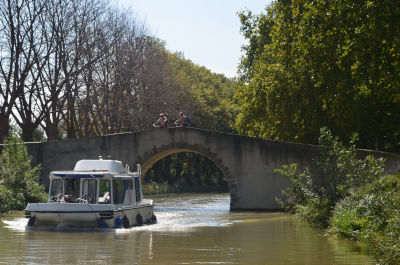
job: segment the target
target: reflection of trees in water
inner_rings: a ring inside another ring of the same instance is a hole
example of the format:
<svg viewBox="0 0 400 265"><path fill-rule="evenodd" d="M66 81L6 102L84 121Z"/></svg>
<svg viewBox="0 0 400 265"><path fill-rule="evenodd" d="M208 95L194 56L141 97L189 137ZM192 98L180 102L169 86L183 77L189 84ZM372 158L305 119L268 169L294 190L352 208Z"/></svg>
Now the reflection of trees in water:
<svg viewBox="0 0 400 265"><path fill-rule="evenodd" d="M229 191L227 183L223 174L214 163L206 157L195 153L186 153L182 152L171 155L155 163L152 168L148 171L144 177L144 183L156 182L157 183L162 183L166 182L170 185L186 187L211 187L215 189L214 191L223 191L225 192Z"/></svg>

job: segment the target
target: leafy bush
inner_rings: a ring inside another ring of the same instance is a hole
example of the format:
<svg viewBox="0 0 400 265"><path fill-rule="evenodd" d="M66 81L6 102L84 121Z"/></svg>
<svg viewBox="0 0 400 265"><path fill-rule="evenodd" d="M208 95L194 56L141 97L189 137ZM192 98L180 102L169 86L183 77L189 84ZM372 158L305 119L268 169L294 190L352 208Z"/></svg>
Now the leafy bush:
<svg viewBox="0 0 400 265"><path fill-rule="evenodd" d="M142 184L142 188L143 194L148 195L160 194L164 194L172 192L172 187L167 184L169 183L165 182L161 183L152 182L150 183Z"/></svg>
<svg viewBox="0 0 400 265"><path fill-rule="evenodd" d="M321 147L320 151L321 155L317 165L322 172L323 178L328 180L327 186L325 187L330 200L335 202L349 195L355 189L381 177L384 171L384 164L385 160L382 158L376 158L372 155L368 155L363 159L359 159L357 154L356 143L358 140L358 134L353 134L347 147L340 141L338 137L334 137L330 131L325 126L320 131L319 144L327 148Z"/></svg>
<svg viewBox="0 0 400 265"><path fill-rule="evenodd" d="M372 199L368 196L364 198L359 197L351 199L349 196L340 201L336 204L334 209L332 218L330 220L330 232L334 234L338 234L344 237L355 239L359 239L361 233L366 226L368 220L366 216L366 212L368 208L369 200Z"/></svg>
<svg viewBox="0 0 400 265"><path fill-rule="evenodd" d="M330 202L328 199L324 188L315 186L313 182L308 167L301 173L299 173L297 164L292 164L288 165L284 165L281 169L277 169L274 171L288 178L290 182L290 186L281 192L285 198L284 200L277 198L276 199L286 211L294 213L298 219L311 223L319 225L326 226L330 214L329 214L331 207Z"/></svg>
<svg viewBox="0 0 400 265"><path fill-rule="evenodd" d="M4 186L0 183L0 212L5 212L11 209L15 202L14 198L13 193L11 190Z"/></svg>
<svg viewBox="0 0 400 265"><path fill-rule="evenodd" d="M394 175L384 176L372 182L361 187L354 193L337 203L335 207L333 216L330 223L330 233L339 234L346 237L350 237L367 243L371 252L380 264L400 264L400 252L399 248L400 244L400 175Z"/></svg>
<svg viewBox="0 0 400 265"><path fill-rule="evenodd" d="M309 223L321 225L329 228L330 233L335 234L365 242L379 264L400 264L400 174L384 176L384 159L371 156L361 159L357 158L357 152L355 146L357 135L353 135L347 147L339 141L337 137L333 137L329 130L322 128L321 132L320 143L331 148L321 148L321 156L317 164L325 179L329 180L325 186L319 187L314 184L308 169L300 173L296 164L286 165L275 171L289 178L290 186L281 193L285 196L285 200L278 200L284 209L295 213L296 217Z"/></svg>
<svg viewBox="0 0 400 265"><path fill-rule="evenodd" d="M383 175L384 165L384 159L380 158L376 158L370 155L363 159L359 159L357 156L356 142L358 139L357 133L353 135L348 146L339 141L339 137L334 137L330 131L325 127L320 130L321 135L319 139L321 147L319 160L315 161L322 178L327 180L324 185L318 186L313 182L311 174L307 167L303 172L299 172L297 164L285 165L280 169L274 171L288 178L290 182L290 186L282 192L285 200L278 200L284 209L294 212L297 217L310 223L327 227L331 216L333 208L338 201L350 195L353 191L379 177Z"/></svg>
<svg viewBox="0 0 400 265"><path fill-rule="evenodd" d="M326 198L322 197L315 197L307 200L305 204L300 204L295 207L296 211L296 215L298 219L302 220L308 223L314 224L323 227L327 227L331 213L332 206L330 201Z"/></svg>
<svg viewBox="0 0 400 265"><path fill-rule="evenodd" d="M0 156L0 211L3 212L13 210L22 210L28 202L38 202L46 200L46 195L44 192L44 187L38 184L40 171L40 167L31 168L31 159L23 142L19 139L13 136L11 136L5 140L2 152Z"/></svg>

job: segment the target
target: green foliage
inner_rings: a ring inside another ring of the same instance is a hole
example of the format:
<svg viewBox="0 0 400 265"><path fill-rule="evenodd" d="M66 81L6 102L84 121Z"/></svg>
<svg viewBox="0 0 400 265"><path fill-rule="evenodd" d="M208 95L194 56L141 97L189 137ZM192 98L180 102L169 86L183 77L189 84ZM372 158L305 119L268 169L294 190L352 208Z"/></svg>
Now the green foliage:
<svg viewBox="0 0 400 265"><path fill-rule="evenodd" d="M290 186L282 191L282 195L286 198L285 202L278 198L277 199L283 207L286 210L291 212L295 211L295 207L300 204L303 204L307 202L307 200L317 197L317 196L313 190L314 189L310 173L308 167L304 172L300 173L298 171L298 167L296 163L288 165L283 165L281 169L275 169L274 171L279 174L288 178L290 182Z"/></svg>
<svg viewBox="0 0 400 265"><path fill-rule="evenodd" d="M186 95L178 95L176 96L184 98L186 102L182 102L181 110L185 111L190 117L195 127L226 132L235 132L234 125L235 118L238 110L237 103L233 98L238 85L234 80L228 78L221 74L217 74L204 67L195 64L189 60L185 59L181 53L169 54L169 60L172 70L169 82L173 85L181 89L177 89ZM191 98L188 101L187 97Z"/></svg>
<svg viewBox="0 0 400 265"><path fill-rule="evenodd" d="M3 185L0 184L0 212L6 212L13 208L15 204L15 199L11 190Z"/></svg>
<svg viewBox="0 0 400 265"><path fill-rule="evenodd" d="M143 194L148 195L160 194L177 193L205 193L214 192L212 193L219 192L228 192L225 188L217 186L190 186L180 183L174 185L170 185L166 180L165 182L159 183L153 182L147 183L142 185Z"/></svg>
<svg viewBox="0 0 400 265"><path fill-rule="evenodd" d="M174 193L174 186L172 186L168 185L168 182L164 181L166 182L160 183L153 182L142 184L142 191L144 195L164 194L170 193Z"/></svg>
<svg viewBox="0 0 400 265"><path fill-rule="evenodd" d="M40 167L31 168L31 159L23 142L14 136L11 136L5 140L2 152L0 156L0 212L3 212L11 210L20 210L24 208L28 202L38 202L46 200L46 195L44 192L44 187L38 184Z"/></svg>
<svg viewBox="0 0 400 265"><path fill-rule="evenodd" d="M348 146L344 145L339 139L339 137L334 137L331 132L324 126L320 131L319 144L323 146L320 150L321 155L319 160L317 163L322 172L323 178L329 180L325 187L330 200L334 202L349 195L349 193L361 186L366 184L382 176L384 171L384 164L385 160L382 158L376 158L372 155L368 155L363 159L359 159L357 154L356 143L358 140L358 135L354 133L351 137Z"/></svg>
<svg viewBox="0 0 400 265"><path fill-rule="evenodd" d="M324 188L315 186L308 168L300 174L297 164L295 164L285 165L280 169L275 169L275 172L288 178L290 182L289 187L282 191L282 195L286 199L282 200L276 197L276 199L281 205L284 210L294 213L298 219L321 226L326 226L330 215L331 203L328 199Z"/></svg>
<svg viewBox="0 0 400 265"><path fill-rule="evenodd" d="M363 159L358 159L355 144L357 140L357 134L352 135L349 146L346 146L340 142L338 137L334 137L330 131L325 127L320 130L321 134L319 141L322 146L320 150L320 157L316 164L321 175L321 179L327 180L319 186L315 184L308 169L300 173L296 164L285 165L280 169L274 171L290 179L290 185L286 190L282 191L285 201L280 200L282 207L295 213L298 218L308 222L326 227L332 214L332 209L339 200L345 198L360 187L382 176L384 168L384 160L381 158L374 158L371 154Z"/></svg>
<svg viewBox="0 0 400 265"><path fill-rule="evenodd" d="M400 174L394 175L384 176L362 186L347 197L339 201L335 207L333 216L330 223L330 231L331 233L353 238L367 243L371 252L380 264L400 264L399 248L400 242Z"/></svg>
<svg viewBox="0 0 400 265"><path fill-rule="evenodd" d="M358 158L355 146L357 135L352 135L349 146L341 143L337 137L333 137L329 130L321 128L320 144L330 146L321 148L321 156L317 164L321 173L328 182L319 186L314 184L308 169L300 173L296 164L286 165L274 171L289 178L290 184L289 188L282 192L285 198L284 200L279 200L284 209L294 212L296 217L309 223L329 227L330 233L358 240L365 242L371 252L380 264L400 264L399 248L400 244L400 174L384 176L384 159L368 156L363 159Z"/></svg>
<svg viewBox="0 0 400 265"><path fill-rule="evenodd" d="M318 197L320 196L308 199L304 204L299 204L295 206L295 212L298 219L306 222L312 224L323 227L327 227L329 220L330 215L331 217L332 202L325 197L321 196L322 197Z"/></svg>
<svg viewBox="0 0 400 265"><path fill-rule="evenodd" d="M360 145L365 148L376 148L382 150L400 150L399 118L400 96L398 88L400 84L400 2L391 0L375 1L351 1L347 0L329 1L315 1L297 0L295 1L274 1L266 8L264 13L255 15L247 11L238 14L242 25L241 30L248 43L243 49L245 53L239 67L241 84L236 93L240 108L236 123L236 127L239 132L247 135L308 143L318 143L319 127L328 126L342 141L348 141L354 131L359 132Z"/></svg>
<svg viewBox="0 0 400 265"><path fill-rule="evenodd" d="M365 214L368 209L368 204L371 197L367 195L366 197L357 199L353 198L347 197L339 201L335 206L333 215L330 221L330 229L331 233L354 239L359 239L361 230L365 228L368 220L365 216Z"/></svg>

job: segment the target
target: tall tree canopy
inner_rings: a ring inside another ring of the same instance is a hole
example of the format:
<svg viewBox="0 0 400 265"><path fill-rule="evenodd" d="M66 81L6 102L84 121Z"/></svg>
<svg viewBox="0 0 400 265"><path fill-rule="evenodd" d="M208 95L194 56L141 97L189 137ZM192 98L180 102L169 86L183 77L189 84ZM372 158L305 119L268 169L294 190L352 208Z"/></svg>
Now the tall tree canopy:
<svg viewBox="0 0 400 265"><path fill-rule="evenodd" d="M400 50L400 2L391 0L373 1L360 1L342 0L334 1L278 0L267 6L263 14L255 15L248 11L238 13L242 24L241 31L249 43L243 47L245 52L239 68L240 80L242 84L235 95L240 103L240 111L235 125L240 133L261 137L309 143L317 143L320 127L327 126L337 135L347 140L354 131L359 133L361 147L393 151L400 150Z"/></svg>
<svg viewBox="0 0 400 265"><path fill-rule="evenodd" d="M182 54L178 53L172 53L169 57L171 72L169 77L169 81L177 90L177 97L182 99L179 107L186 113L191 116L195 127L226 132L235 132L233 125L238 111L236 102L234 99L235 90L237 89L238 83L231 79L221 74L217 74L204 67L195 64L189 60L184 58Z"/></svg>
<svg viewBox="0 0 400 265"><path fill-rule="evenodd" d="M173 121L181 110L189 115L198 127L231 132L236 110L233 103L234 88L237 83L221 75L215 74L203 67L195 65L178 53L171 53L165 47L165 43L149 33L145 25L136 19L133 12L121 10L107 0L78 0L74 1L62 0L0 0L0 144L9 133L10 125L14 124L24 141L32 141L36 135L45 135L50 140L142 130L151 126L161 112L166 113Z"/></svg>

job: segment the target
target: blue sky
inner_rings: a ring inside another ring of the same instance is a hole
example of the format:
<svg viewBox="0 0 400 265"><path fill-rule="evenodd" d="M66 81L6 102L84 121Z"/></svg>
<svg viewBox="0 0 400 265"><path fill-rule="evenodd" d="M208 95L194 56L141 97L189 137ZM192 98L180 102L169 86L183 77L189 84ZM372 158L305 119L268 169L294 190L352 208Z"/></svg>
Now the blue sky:
<svg viewBox="0 0 400 265"><path fill-rule="evenodd" d="M138 18L145 22L152 34L158 37L166 42L167 49L173 52L177 51L182 52L186 58L191 60L196 64L204 66L217 73L222 73L229 77L233 77L236 73L240 57L242 53L241 48L245 41L240 32L240 22L236 12L247 9L257 14L261 13L264 9L271 1L269 0L152 0L119 0L122 6L132 9Z"/></svg>

